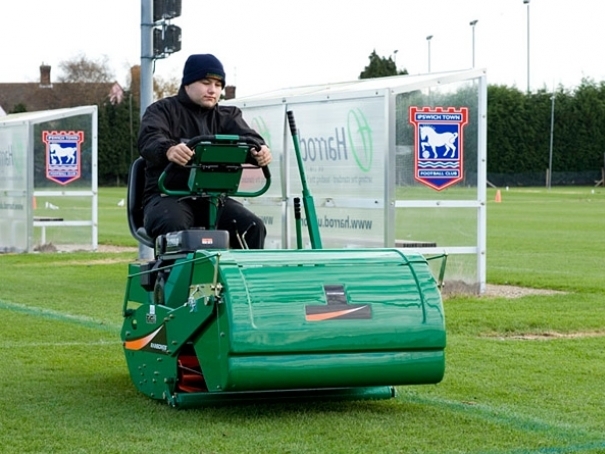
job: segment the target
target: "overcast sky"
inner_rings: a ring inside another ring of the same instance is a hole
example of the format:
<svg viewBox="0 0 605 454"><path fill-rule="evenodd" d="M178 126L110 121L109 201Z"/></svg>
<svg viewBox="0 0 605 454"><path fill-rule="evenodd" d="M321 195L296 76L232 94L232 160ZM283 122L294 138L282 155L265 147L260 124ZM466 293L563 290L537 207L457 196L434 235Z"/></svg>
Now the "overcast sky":
<svg viewBox="0 0 605 454"><path fill-rule="evenodd" d="M526 90L528 80L528 16L529 20L529 71L531 88L575 87L585 76L599 82L605 80L605 61L601 50L605 41L605 27L601 13L602 0L530 0L529 7L520 0L255 0L182 0L182 16L171 21L182 28L182 51L156 62L156 74L166 78L180 78L184 62L191 53L213 53L224 63L228 84L235 84L239 96L294 86L355 80L367 64L373 49L382 57L393 56L399 68L406 68L410 74L426 73L429 65L429 44L426 39L430 34L430 64L432 72L470 68L473 60L473 28L468 24L475 19L475 66L487 69L488 83L514 86ZM39 80L39 67L42 62L52 66L51 79L57 80L60 62L81 54L91 59L107 57L117 81L126 85L130 65L140 64L141 0L19 0L2 3L3 22L0 28L0 82L35 82Z"/></svg>

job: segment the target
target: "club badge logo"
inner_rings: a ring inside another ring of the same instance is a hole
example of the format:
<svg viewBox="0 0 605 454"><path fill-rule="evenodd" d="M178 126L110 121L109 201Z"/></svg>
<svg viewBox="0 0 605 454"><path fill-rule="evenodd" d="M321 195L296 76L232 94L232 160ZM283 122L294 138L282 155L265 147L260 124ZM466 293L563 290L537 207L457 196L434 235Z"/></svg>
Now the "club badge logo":
<svg viewBox="0 0 605 454"><path fill-rule="evenodd" d="M415 135L414 148L414 175L416 180L438 191L445 189L463 179L463 128L468 122L468 108L464 107L457 109L452 107L446 108L438 107L434 109L411 106L409 112L409 120L414 126Z"/></svg>
<svg viewBox="0 0 605 454"><path fill-rule="evenodd" d="M84 131L42 131L42 138L46 146L46 178L62 185L66 185L71 182L81 177L81 152L80 148L81 144L84 140Z"/></svg>

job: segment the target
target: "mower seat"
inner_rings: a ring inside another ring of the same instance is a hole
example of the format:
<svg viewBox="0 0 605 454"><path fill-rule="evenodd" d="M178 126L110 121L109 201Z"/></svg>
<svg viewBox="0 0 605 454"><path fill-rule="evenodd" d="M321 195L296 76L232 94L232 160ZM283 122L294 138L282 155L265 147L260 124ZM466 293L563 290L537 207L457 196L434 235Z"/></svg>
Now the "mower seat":
<svg viewBox="0 0 605 454"><path fill-rule="evenodd" d="M145 161L142 157L138 157L131 165L129 173L127 189L127 210L128 222L130 231L134 238L144 245L154 249L154 241L147 233L144 227L144 218L142 201L145 184Z"/></svg>

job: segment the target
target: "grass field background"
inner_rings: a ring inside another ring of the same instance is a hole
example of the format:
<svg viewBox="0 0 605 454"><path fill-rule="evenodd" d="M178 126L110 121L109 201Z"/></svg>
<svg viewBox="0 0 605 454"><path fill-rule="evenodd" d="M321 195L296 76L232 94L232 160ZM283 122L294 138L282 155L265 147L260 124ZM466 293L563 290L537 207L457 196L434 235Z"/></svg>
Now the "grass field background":
<svg viewBox="0 0 605 454"><path fill-rule="evenodd" d="M368 402L317 402L241 405L175 411L134 391L124 360L119 335L127 263L137 258L135 253L64 253L0 255L0 346L3 352L0 373L0 452L13 453L488 453L605 453L605 213L605 191L601 188L514 189L502 194L502 203L494 203L494 191L488 193L488 283L557 290L562 293L517 298L456 296L445 301L448 338L446 376L438 385L401 387L395 400ZM99 241L103 244L135 246L124 219L124 208L115 204L126 195L123 188L101 189L99 200Z"/></svg>

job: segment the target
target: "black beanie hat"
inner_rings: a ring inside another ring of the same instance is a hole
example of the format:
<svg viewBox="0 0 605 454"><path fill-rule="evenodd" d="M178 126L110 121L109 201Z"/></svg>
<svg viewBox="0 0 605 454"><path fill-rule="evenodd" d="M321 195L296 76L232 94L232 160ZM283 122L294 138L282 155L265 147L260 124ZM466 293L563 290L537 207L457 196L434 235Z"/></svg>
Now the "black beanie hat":
<svg viewBox="0 0 605 454"><path fill-rule="evenodd" d="M185 64L183 72L182 85L188 85L194 82L208 77L212 77L221 80L223 88L225 85L225 74L222 63L212 54L195 54L190 56L189 56Z"/></svg>

